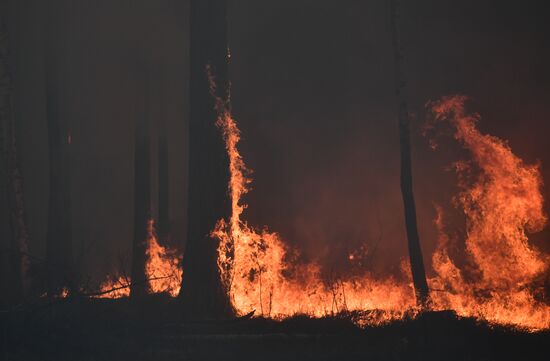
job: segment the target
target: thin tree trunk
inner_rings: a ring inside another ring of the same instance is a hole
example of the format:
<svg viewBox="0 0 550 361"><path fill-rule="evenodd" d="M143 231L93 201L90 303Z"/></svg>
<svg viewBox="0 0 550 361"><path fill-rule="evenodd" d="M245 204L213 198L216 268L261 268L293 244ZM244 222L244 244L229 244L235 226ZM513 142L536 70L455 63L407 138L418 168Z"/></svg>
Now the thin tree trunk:
<svg viewBox="0 0 550 361"><path fill-rule="evenodd" d="M416 211L413 189L410 134L410 123L404 91L405 85L403 67L403 56L400 42L399 21L399 4L398 0L391 0L391 19L392 39L395 61L395 78L396 86L395 88L398 106L398 120L400 140L401 172L401 189L404 206L405 219L411 268L416 297L418 305L425 306L429 297L429 291L426 279L425 271L417 226Z"/></svg>
<svg viewBox="0 0 550 361"><path fill-rule="evenodd" d="M183 260L184 274L180 295L184 314L194 318L221 318L232 314L226 291L223 289L217 264L217 241L209 236L217 221L229 215L229 201L227 191L229 176L229 162L222 136L215 124L217 117L214 99L210 93L206 69L207 65L211 67L217 86L218 96L226 99L228 95L227 63L226 0L192 0L190 4L190 18L191 34L190 55L191 59L190 78L189 166L188 203L188 223L187 242Z"/></svg>
<svg viewBox="0 0 550 361"><path fill-rule="evenodd" d="M10 260L11 252L9 252L11 245L11 235L8 199L8 181L7 158L7 148L6 150L7 138L5 122L3 116L4 112L3 109L0 121L0 307L4 308L10 306L10 269L8 265ZM0 82L4 83L4 77ZM1 34L4 35L3 31Z"/></svg>
<svg viewBox="0 0 550 361"><path fill-rule="evenodd" d="M26 274L28 263L27 257L28 245L28 234L26 225L22 174L19 168L17 150L14 107L13 102L13 82L8 66L9 61L8 40L7 32L0 18L0 139L2 155L6 169L7 181L1 180L8 186L1 191L7 191L6 196L9 209L10 240L9 245L9 251L6 259L10 276L7 284L11 297L11 303L18 303L24 298L27 286Z"/></svg>
<svg viewBox="0 0 550 361"><path fill-rule="evenodd" d="M140 299L144 297L147 292L145 269L147 240L148 236L148 222L151 216L151 206L150 139L150 105L151 101L150 97L151 91L150 86L151 82L149 73L145 70L139 68L135 75L137 77L145 75L145 81L137 84L138 94L139 94L137 104L135 136L134 181L134 227L132 261L131 276L132 283L131 290L131 297L134 299Z"/></svg>
<svg viewBox="0 0 550 361"><path fill-rule="evenodd" d="M158 216L157 233L160 240L165 241L170 237L170 224L169 201L169 168L168 145L168 138L167 134L166 121L164 117L164 111L159 114L158 125ZM158 88L157 98L161 109L164 101L163 84L162 82ZM159 81L162 79L159 75Z"/></svg>
<svg viewBox="0 0 550 361"><path fill-rule="evenodd" d="M54 43L59 35L57 31L50 29L55 26L54 20L47 24L50 28L46 42L45 57L46 108L49 155L49 203L47 241L48 291L50 295L60 293L63 288L73 288L76 280L73 273L72 248L71 192L70 171L70 133L68 125L61 120L60 104L58 48Z"/></svg>

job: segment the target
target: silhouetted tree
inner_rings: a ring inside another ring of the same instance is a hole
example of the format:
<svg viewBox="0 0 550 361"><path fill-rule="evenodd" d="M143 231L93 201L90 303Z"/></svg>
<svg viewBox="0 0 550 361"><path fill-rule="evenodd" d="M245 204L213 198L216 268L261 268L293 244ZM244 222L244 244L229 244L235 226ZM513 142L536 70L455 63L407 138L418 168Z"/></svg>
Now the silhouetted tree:
<svg viewBox="0 0 550 361"><path fill-rule="evenodd" d="M147 225L151 215L150 151L150 99L151 85L150 73L145 69L138 67L135 76L139 79L144 79L144 82L138 82L138 97L136 100L137 108L136 115L135 138L134 163L134 226L132 260L131 277L131 297L135 299L141 298L145 295L147 290L145 270L147 240L148 236Z"/></svg>
<svg viewBox="0 0 550 361"><path fill-rule="evenodd" d="M398 119L400 142L401 170L401 189L404 205L404 209L409 252L413 281L418 305L424 306L428 300L429 293L418 232L415 203L413 189L410 135L410 123L404 91L405 84L403 68L403 55L400 42L400 33L398 24L399 20L399 4L398 0L391 0L391 21L392 39L395 61L395 80L396 84L395 88L398 106Z"/></svg>
<svg viewBox="0 0 550 361"><path fill-rule="evenodd" d="M168 146L168 138L167 134L166 121L164 117L164 113L159 115L158 124L158 214L157 233L160 240L164 241L169 237L170 229L169 196L169 169ZM163 86L162 82L158 88L158 94L159 104L163 104Z"/></svg>
<svg viewBox="0 0 550 361"><path fill-rule="evenodd" d="M9 68L9 51L7 30L0 18L0 146L2 159L1 164L3 170L1 184L2 199L7 202L0 204L2 208L2 216L7 216L7 222L2 222L6 228L0 233L0 237L6 237L10 241L5 241L1 250L2 266L0 270L3 274L5 290L4 297L8 303L13 304L20 302L25 295L26 287L26 279L28 236L25 215L23 184L22 174L19 168L18 160L15 123L16 119L14 109L12 75Z"/></svg>
<svg viewBox="0 0 550 361"><path fill-rule="evenodd" d="M72 257L72 229L71 206L70 157L70 147L71 137L68 123L62 119L60 108L61 103L59 81L59 54L60 48L58 40L61 34L58 23L56 7L52 5L48 9L50 18L46 26L46 40L44 40L46 109L49 158L49 195L47 245L47 286L49 294L58 294L63 287L73 288L75 279Z"/></svg>
<svg viewBox="0 0 550 361"><path fill-rule="evenodd" d="M227 295L222 286L217 265L217 241L209 235L219 219L229 215L229 201L227 191L229 176L229 162L221 132L215 125L217 117L215 101L210 92L206 69L209 65L216 80L218 96L224 99L228 97L227 61L226 0L191 0L190 5L190 25L191 31L190 56L191 60L190 77L189 165L188 204L188 223L187 242L183 261L184 273L180 298L183 304L183 311L188 317L201 318L218 318L231 314L231 309Z"/></svg>

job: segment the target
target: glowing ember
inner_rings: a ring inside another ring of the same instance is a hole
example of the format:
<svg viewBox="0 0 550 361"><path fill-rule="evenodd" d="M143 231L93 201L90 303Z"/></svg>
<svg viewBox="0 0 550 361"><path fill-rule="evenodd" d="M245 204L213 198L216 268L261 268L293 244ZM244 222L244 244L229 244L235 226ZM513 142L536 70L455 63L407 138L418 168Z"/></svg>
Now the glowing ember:
<svg viewBox="0 0 550 361"><path fill-rule="evenodd" d="M173 297L177 296L180 289L183 272L180 264L182 257L176 251L160 245L157 240L154 227L154 222L152 219L148 221L148 237L147 242L145 272L148 283L148 293L167 293ZM129 277L120 276L116 278L108 277L107 280L100 285L100 298L117 298L128 297L130 294L130 287L131 281Z"/></svg>
<svg viewBox="0 0 550 361"><path fill-rule="evenodd" d="M462 271L454 263L446 250L450 239L443 231L443 211L439 208L436 223L440 232L439 246L433 257L433 266L438 275L430 281L432 288L445 291L432 293L434 308L455 310L459 315L481 317L491 322L514 325L532 330L550 328L550 307L536 299L533 290L543 287L543 278L548 266L548 258L529 245L527 233L541 231L547 222L543 209L543 198L541 192L542 181L538 165L527 165L513 153L507 143L493 136L481 134L475 127L480 115L466 113L464 107L465 96L453 96L429 104L435 118L429 125L434 127L436 122L447 121L455 128L454 138L473 156L471 162L459 162L454 165L459 178L459 185L462 191L454 199L455 205L462 210L466 218L466 251L471 260L471 265L479 275L466 280Z"/></svg>

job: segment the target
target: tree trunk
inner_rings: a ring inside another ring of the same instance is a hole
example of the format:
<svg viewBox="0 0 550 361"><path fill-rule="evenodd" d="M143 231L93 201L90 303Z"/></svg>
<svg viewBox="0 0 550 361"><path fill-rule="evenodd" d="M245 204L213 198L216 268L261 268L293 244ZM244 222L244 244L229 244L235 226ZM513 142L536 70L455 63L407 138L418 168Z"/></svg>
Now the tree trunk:
<svg viewBox="0 0 550 361"><path fill-rule="evenodd" d="M5 120L3 116L7 113L2 108L0 122L0 308L7 308L10 304L10 270L9 263L11 254L10 250L11 246L11 241L10 214L8 204L8 188L7 151L7 138ZM0 81L4 86L5 82L5 77L2 77ZM4 62L1 62L0 67L4 66ZM2 30L1 36L6 36ZM2 38L3 43L6 38ZM0 91L4 92L4 88Z"/></svg>
<svg viewBox="0 0 550 361"><path fill-rule="evenodd" d="M145 269L147 240L148 236L148 222L151 217L151 201L150 156L150 95L151 91L150 86L151 82L150 73L146 70L138 68L134 76L139 77L145 75L145 82L138 82L137 88L139 94L137 103L135 137L134 180L134 227L131 278L132 283L131 288L131 297L138 300L144 297L147 292Z"/></svg>
<svg viewBox="0 0 550 361"><path fill-rule="evenodd" d="M168 145L168 139L166 125L166 121L164 117L164 112L159 113L158 126L158 212L157 235L161 241L166 241L170 236L170 224L169 201L169 168ZM163 83L158 86L158 91L157 95L158 99L158 104L162 106L164 100ZM158 80L162 79L160 76Z"/></svg>
<svg viewBox="0 0 550 361"><path fill-rule="evenodd" d="M9 222L9 230L6 230L9 235L9 252L3 255L7 267L3 269L8 272L8 281L6 285L10 295L9 303L14 304L19 302L24 298L27 284L26 280L28 241L28 234L26 224L22 175L18 164L14 108L13 103L13 86L12 77L9 71L8 46L7 32L0 18L0 147L6 171L7 178L2 179L2 184L7 185L0 190L5 194L8 206Z"/></svg>
<svg viewBox="0 0 550 361"><path fill-rule="evenodd" d="M217 264L217 241L209 235L218 220L229 216L230 206L227 192L229 177L229 163L222 134L215 124L217 119L214 99L210 93L206 67L210 66L217 85L217 95L223 99L228 97L227 37L226 0L192 0L190 4L190 22L191 32L190 55L191 59L190 78L189 166L188 203L188 225L187 242L183 261L184 273L180 298L183 304L183 311L186 316L199 319L224 318L232 313L226 290L223 289Z"/></svg>
<svg viewBox="0 0 550 361"><path fill-rule="evenodd" d="M403 68L403 56L400 41L400 35L398 23L399 19L399 4L398 0L391 0L391 19L392 39L395 61L395 80L396 84L395 88L398 106L398 120L400 140L401 172L401 189L404 206L405 219L411 268L417 303L420 306L425 306L429 297L429 291L426 279L425 271L417 226L416 211L413 190L410 133L410 123L404 91L405 84Z"/></svg>
<svg viewBox="0 0 550 361"><path fill-rule="evenodd" d="M73 273L72 248L71 190L70 173L70 131L67 123L62 121L60 109L60 102L58 48L55 44L59 32L51 28L57 26L52 18L48 25L51 31L47 37L45 49L45 71L46 109L49 153L49 198L47 244L47 288L50 295L59 294L63 288L73 289L76 281Z"/></svg>

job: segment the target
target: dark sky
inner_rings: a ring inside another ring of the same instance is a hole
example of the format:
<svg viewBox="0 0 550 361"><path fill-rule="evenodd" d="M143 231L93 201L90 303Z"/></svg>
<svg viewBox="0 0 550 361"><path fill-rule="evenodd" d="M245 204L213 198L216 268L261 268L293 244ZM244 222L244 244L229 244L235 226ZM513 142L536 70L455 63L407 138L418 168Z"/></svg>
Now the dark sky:
<svg viewBox="0 0 550 361"><path fill-rule="evenodd" d="M253 192L246 198L250 205L245 215L251 224L280 232L285 240L301 248L306 258L319 260L328 267L342 263L349 251L364 243L377 248L374 269L398 268L399 259L407 254L399 186L398 139L388 1L229 0L228 31L232 57L230 67L234 114L243 133L242 154L254 173ZM72 171L73 229L76 254L86 273L98 277L117 267L119 255L127 258L132 236L134 120L147 107L137 101L145 90L146 79L153 74L151 104L153 124L162 117L170 128L170 192L173 235L179 246L185 243L186 159L188 104L188 0L59 0L46 2L9 0L0 11L8 22L14 58L18 134L25 185L32 254L44 256L47 220L48 164L43 62L44 44L53 44L58 60L61 116L72 128ZM452 142L444 143L440 152L432 152L419 130L425 118L424 103L439 96L460 93L471 96L473 110L482 113L481 130L508 140L514 152L530 163L541 161L545 183L550 183L550 150L546 142L550 129L550 47L547 38L550 33L543 2L463 1L404 1L401 24L406 65L409 110L414 114L413 139L415 185L422 243L427 257L435 245L433 202L446 204L455 190L454 175L443 169L462 154ZM533 237L538 246L549 249L549 231Z"/></svg>

